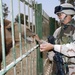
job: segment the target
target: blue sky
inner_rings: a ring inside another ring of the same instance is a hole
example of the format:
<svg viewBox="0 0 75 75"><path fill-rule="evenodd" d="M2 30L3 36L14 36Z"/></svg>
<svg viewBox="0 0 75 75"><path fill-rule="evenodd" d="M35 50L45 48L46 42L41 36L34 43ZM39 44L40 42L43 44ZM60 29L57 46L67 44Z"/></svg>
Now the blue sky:
<svg viewBox="0 0 75 75"><path fill-rule="evenodd" d="M42 9L51 17L58 19L56 15L54 13L54 7L60 4L59 0L34 0L38 2L36 3L41 3L42 5ZM14 3L13 7L15 8L14 13L15 14L17 14L18 9L17 2L18 4L18 0L13 0L13 5ZM10 1L12 0L1 0L5 3L6 3L9 8L10 9L11 9L10 6ZM22 11L22 8L21 9ZM9 17L10 19L10 16Z"/></svg>
<svg viewBox="0 0 75 75"><path fill-rule="evenodd" d="M52 17L57 18L57 17L54 13L54 7L60 4L59 0L35 0L39 3L42 3L42 7L49 16Z"/></svg>

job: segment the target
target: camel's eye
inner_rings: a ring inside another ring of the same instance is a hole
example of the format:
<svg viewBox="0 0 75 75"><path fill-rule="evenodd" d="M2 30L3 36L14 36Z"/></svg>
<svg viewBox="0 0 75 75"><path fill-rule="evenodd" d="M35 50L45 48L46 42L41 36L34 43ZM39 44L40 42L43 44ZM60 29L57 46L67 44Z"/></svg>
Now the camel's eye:
<svg viewBox="0 0 75 75"><path fill-rule="evenodd" d="M11 28L7 28L7 30L11 32Z"/></svg>

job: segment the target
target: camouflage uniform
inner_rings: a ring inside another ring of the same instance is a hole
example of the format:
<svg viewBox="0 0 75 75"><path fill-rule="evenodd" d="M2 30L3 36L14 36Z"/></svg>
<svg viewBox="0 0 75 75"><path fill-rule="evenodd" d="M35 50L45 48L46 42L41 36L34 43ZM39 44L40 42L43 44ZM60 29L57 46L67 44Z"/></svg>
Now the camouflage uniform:
<svg viewBox="0 0 75 75"><path fill-rule="evenodd" d="M55 43L57 44L61 44L59 45L54 45L54 50L63 54L66 56L70 57L75 56L75 28L74 23L75 25L74 20L72 20L72 21L67 24L68 25L63 25L56 30L53 35L56 39Z"/></svg>
<svg viewBox="0 0 75 75"><path fill-rule="evenodd" d="M63 71L63 65L64 67L63 63L64 61L64 65L66 63L70 63L72 65L73 63L75 67L75 58L74 59L75 55L75 24L73 19L72 18L75 14L75 10L73 5L68 3L64 3L60 5L55 7L54 13L59 17L61 23L65 23L60 25L62 26L57 29L56 30L53 35L55 39L54 51L56 51L55 54L52 55L54 56L50 56L52 53L52 52L48 54L49 59L53 57L52 61L54 61L54 62L53 68L54 66L53 73L53 75L65 75L65 74L67 75L68 73L68 72L72 72L71 71L68 71L67 73L66 74L64 69ZM69 66L73 68L75 68L73 66ZM73 71L73 74L75 74L75 71ZM71 74L69 73L70 74L68 75L72 75L72 73ZM55 65L56 63L56 67L54 65ZM56 70L58 71L54 71L54 70ZM58 68L56 69L54 68ZM68 22L70 23L67 23Z"/></svg>
<svg viewBox="0 0 75 75"><path fill-rule="evenodd" d="M65 64L65 62L68 63L73 64L74 63L75 65L75 57L74 59L75 55L75 23L73 19L71 18L75 15L75 11L74 6L68 3L63 3L65 4L62 4L58 6L55 7L55 11L54 12L59 18L61 23L65 23L60 25L62 26L57 29L56 30L53 35L55 39L54 51L58 52L58 54L62 54L62 57L60 58L61 60L63 56L63 60ZM55 56L55 52L54 54L52 50L51 52L48 53L48 56L51 61L55 60L50 58L53 58ZM60 74L55 74L58 75L62 75ZM67 21L70 23L65 22ZM61 74L64 75L66 74ZM64 25L65 24L67 25ZM58 70L58 67L57 68ZM53 71L54 73L54 70Z"/></svg>
<svg viewBox="0 0 75 75"><path fill-rule="evenodd" d="M62 55L62 58L63 58L63 63L68 63L68 65L70 65L70 67L73 67L75 65L75 26L74 25L75 25L74 20L71 20L67 25L63 25L57 29L54 33L54 35L53 35L55 37L56 40L55 41L56 44L60 44L60 45L54 45L54 50L64 55ZM69 73L69 75L72 75ZM69 71L70 72L70 70ZM50 54L49 55L50 55ZM49 56L50 57L50 56ZM54 64L55 64L55 63ZM74 65L73 64L74 64ZM55 68L55 67L54 68ZM53 71L54 72L54 71ZM75 73L74 73L75 74Z"/></svg>

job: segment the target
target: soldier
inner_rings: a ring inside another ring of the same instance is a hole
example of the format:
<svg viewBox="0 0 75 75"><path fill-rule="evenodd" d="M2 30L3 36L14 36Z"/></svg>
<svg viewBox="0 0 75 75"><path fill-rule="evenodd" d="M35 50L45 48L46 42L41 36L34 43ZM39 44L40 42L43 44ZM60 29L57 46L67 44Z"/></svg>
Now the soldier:
<svg viewBox="0 0 75 75"><path fill-rule="evenodd" d="M69 57L75 56L75 23L73 18L72 18L75 14L75 10L73 6L72 5L68 3L63 3L65 4L62 4L58 6L55 7L55 13L58 17L59 18L61 23L62 23L60 27L57 29L56 30L53 35L56 40L55 41L56 44L55 45L50 43L45 43L47 44L43 43L45 44L40 44L40 49L41 53L43 51L53 50L53 49L58 52L63 54Z"/></svg>
<svg viewBox="0 0 75 75"><path fill-rule="evenodd" d="M40 50L41 52L46 51L55 51L62 54L63 55L69 57L74 57L69 60L71 60L73 64L74 62L75 64L75 61L74 60L72 61L71 59L75 59L74 58L75 55L75 23L73 18L75 14L75 10L73 6L74 5L72 5L68 3L63 3L65 4L62 4L58 6L55 7L55 11L54 12L58 17L61 23L61 26L55 30L54 34L53 35L54 39L55 37L55 44L47 43L48 42L40 44ZM56 74L59 75L65 75L63 74Z"/></svg>

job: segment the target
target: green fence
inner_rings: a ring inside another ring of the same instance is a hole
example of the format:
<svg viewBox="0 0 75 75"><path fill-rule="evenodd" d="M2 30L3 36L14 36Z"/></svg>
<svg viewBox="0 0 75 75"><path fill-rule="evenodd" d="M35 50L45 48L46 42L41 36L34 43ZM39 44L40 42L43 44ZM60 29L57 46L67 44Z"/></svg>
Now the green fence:
<svg viewBox="0 0 75 75"><path fill-rule="evenodd" d="M55 23L55 20L51 21L50 17L46 14L44 10L42 10L42 4L36 4L38 3L34 0L33 1L31 0L5 0L8 1L10 4L10 14L9 19L11 23L10 22L7 26L6 24L6 20L4 18L3 10L2 6L3 0L0 0L0 13L1 11L0 16L1 21L0 32L0 49L2 52L2 59L1 66L0 75L11 75L9 74L16 75L44 75L44 70L45 72L44 67L45 69L44 65L45 59L48 57L43 57L46 56L46 52L45 55L43 54L45 53L40 52L39 47L39 45L34 42L32 41L34 41L32 37L31 36L33 32L39 35L40 38L46 40L48 35L53 34L53 32L55 29L56 28L51 26L55 26L54 21ZM13 4L17 3L16 6ZM6 52L8 53L6 56ZM10 45L11 47L9 50ZM15 15L16 13L17 17ZM43 38L45 37L46 39ZM30 30L31 28L31 32ZM54 30L51 30L52 29ZM7 52L8 51L10 52Z"/></svg>
<svg viewBox="0 0 75 75"><path fill-rule="evenodd" d="M0 13L1 11L0 16L1 22L0 26L1 24L0 29L1 29L0 34L0 50L2 50L2 61L1 66L0 75L11 75L9 74L16 75L37 75L37 63L36 58L37 60L36 48L39 46L35 44L37 43L34 43L26 40L29 39L30 39L30 35L31 33L29 34L26 28L26 25L29 29L31 28L33 33L33 31L35 31L36 24L35 21L35 12L37 9L35 5L36 4L38 4L34 1L31 1L17 0L16 1L15 0L11 0L7 1L10 3L10 19L9 19L11 23L11 24L5 26L4 18L3 15L4 17L2 6L3 0L0 0ZM16 23L14 16L14 13L17 12L18 16L18 23ZM13 44L12 45L10 49L10 51L6 56L6 51L9 47L10 44L8 44L9 42ZM18 6L14 8L14 1L18 3L17 4L16 6ZM22 23L21 20L21 19L25 18L24 19L24 24L20 24ZM26 21L26 17L24 16L28 15L28 22ZM8 32L10 31L6 28L10 28L11 26L11 32ZM24 17L23 16L22 18L20 13L24 13L23 14ZM18 28L14 29L16 24L17 24L17 27ZM24 6L21 8L21 3ZM23 10L23 12L21 12L21 10L22 8ZM15 9L15 8L17 8L16 12ZM18 32L14 32L16 31L18 30ZM14 37L18 36L17 37L17 38ZM24 34L21 33L23 32ZM8 34L9 33L11 34ZM17 42L19 43L16 43Z"/></svg>

